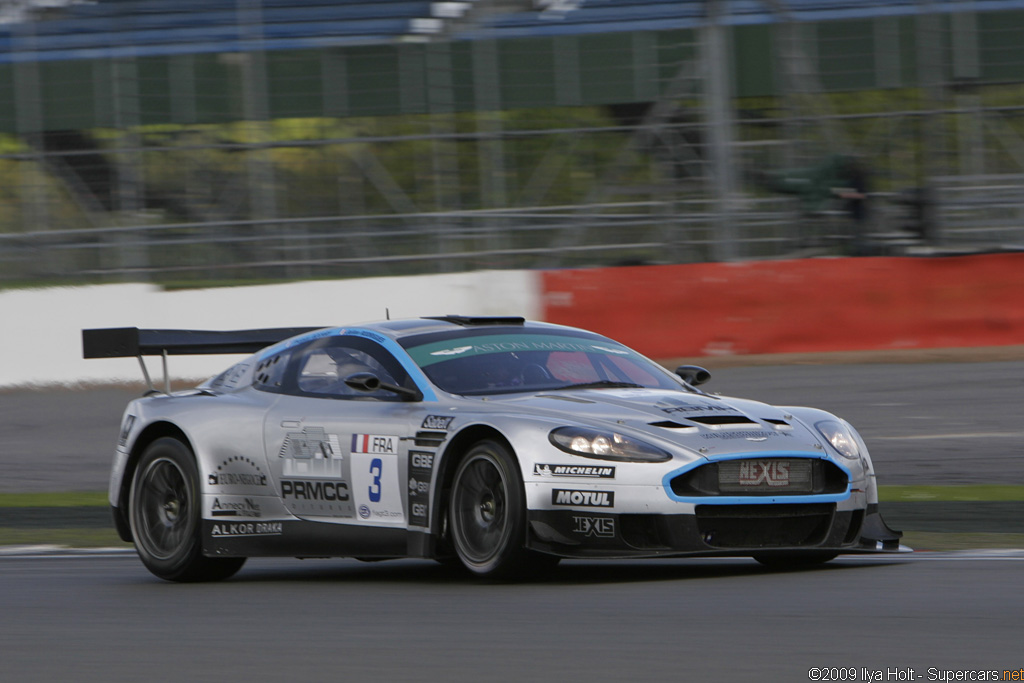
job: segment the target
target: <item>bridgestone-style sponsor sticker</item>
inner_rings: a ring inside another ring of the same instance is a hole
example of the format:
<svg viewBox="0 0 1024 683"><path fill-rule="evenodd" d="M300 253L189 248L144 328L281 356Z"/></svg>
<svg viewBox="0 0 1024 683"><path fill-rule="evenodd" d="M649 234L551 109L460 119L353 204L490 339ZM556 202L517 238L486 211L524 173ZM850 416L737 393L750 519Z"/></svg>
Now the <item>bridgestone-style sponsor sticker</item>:
<svg viewBox="0 0 1024 683"><path fill-rule="evenodd" d="M595 478L606 479L614 479L616 468L611 466L585 466L565 465L534 463L534 476L551 477Z"/></svg>
<svg viewBox="0 0 1024 683"><path fill-rule="evenodd" d="M290 513L302 516L332 517L353 518L356 513L350 483L343 480L317 479L281 479L281 500Z"/></svg>
<svg viewBox="0 0 1024 683"><path fill-rule="evenodd" d="M423 421L421 427L423 429L444 430L448 430L452 421L454 420L454 416L447 416L427 415Z"/></svg>
<svg viewBox="0 0 1024 683"><path fill-rule="evenodd" d="M347 480L348 476L345 458L338 435L326 433L324 427L308 426L300 432L287 432L278 456L282 459L282 477L289 479L334 479Z"/></svg>
<svg viewBox="0 0 1024 683"><path fill-rule="evenodd" d="M398 436L389 435L352 434L351 453L380 454L386 454L397 455Z"/></svg>
<svg viewBox="0 0 1024 683"><path fill-rule="evenodd" d="M790 482L790 470L788 461L741 461L737 479L740 486L757 486L764 484L770 487L781 487L788 486Z"/></svg>
<svg viewBox="0 0 1024 683"><path fill-rule="evenodd" d="M330 502L341 501L348 501L350 497L348 483L341 481L318 480L308 481L282 480L282 498L286 500L290 497L299 500L324 501Z"/></svg>
<svg viewBox="0 0 1024 683"><path fill-rule="evenodd" d="M732 415L739 415L743 414L730 406L725 406L703 403L679 403L675 401L663 401L658 403L655 407L668 414L686 413L703 414L720 414L724 413Z"/></svg>
<svg viewBox="0 0 1024 683"><path fill-rule="evenodd" d="M814 488L814 460L807 458L796 459L734 460L718 463L718 480L720 492L725 493L774 490L790 494L799 493L811 493Z"/></svg>
<svg viewBox="0 0 1024 683"><path fill-rule="evenodd" d="M233 499L225 497L218 497L213 500L211 508L211 516L216 517L242 517L257 518L261 517L261 510L259 504L255 502L253 498L249 498Z"/></svg>
<svg viewBox="0 0 1024 683"><path fill-rule="evenodd" d="M614 507L614 493L607 491L593 491L554 489L552 491L552 505L565 506L590 507L596 507L609 508Z"/></svg>
<svg viewBox="0 0 1024 683"><path fill-rule="evenodd" d="M410 451L410 467L418 469L430 471L433 467L434 454L425 452Z"/></svg>
<svg viewBox="0 0 1024 683"><path fill-rule="evenodd" d="M759 430L744 430L732 432L720 432L704 433L700 434L701 438L709 440L714 439L745 439L753 441L760 441L776 437L789 438L793 438L793 434L782 432Z"/></svg>
<svg viewBox="0 0 1024 683"><path fill-rule="evenodd" d="M211 536L216 537L225 537L280 535L283 533L283 526L281 522L266 522L262 523L217 523L212 526Z"/></svg>
<svg viewBox="0 0 1024 683"><path fill-rule="evenodd" d="M588 537L598 537L611 538L615 536L615 522L614 518L606 517L573 516L574 527L573 532Z"/></svg>
<svg viewBox="0 0 1024 683"><path fill-rule="evenodd" d="M409 477L407 489L407 502L410 515L409 520L410 525L425 527L429 525L429 512L430 486L435 454L421 451L409 451Z"/></svg>
<svg viewBox="0 0 1024 683"><path fill-rule="evenodd" d="M263 487L267 485L267 476L255 462L245 456L234 456L225 460L217 467L217 471L208 475L208 484L212 486L234 486Z"/></svg>
<svg viewBox="0 0 1024 683"><path fill-rule="evenodd" d="M343 459L338 436L334 434L327 434L324 428L309 426L301 432L288 432L278 455L283 458L302 459L306 460L333 459Z"/></svg>

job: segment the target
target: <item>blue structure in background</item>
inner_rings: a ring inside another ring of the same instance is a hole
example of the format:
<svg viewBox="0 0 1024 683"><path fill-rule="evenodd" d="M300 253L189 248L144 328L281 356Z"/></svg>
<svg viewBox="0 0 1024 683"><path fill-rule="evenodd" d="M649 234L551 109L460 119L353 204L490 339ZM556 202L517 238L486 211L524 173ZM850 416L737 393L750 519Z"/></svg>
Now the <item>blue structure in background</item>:
<svg viewBox="0 0 1024 683"><path fill-rule="evenodd" d="M289 50L395 42L430 35L423 22L437 15L439 3L407 0L103 0L90 4L72 4L47 12L52 18L0 25L0 62L70 60L249 51L254 49ZM456 39L536 37L634 31L662 31L697 27L704 22L706 0L580 0L575 5L524 1L522 11L482 11L477 23L462 27L449 37ZM910 16L926 12L981 12L1024 8L1024 0L936 0L929 2L916 0L723 0L723 22L734 26L767 24L787 17L804 22ZM487 8L486 0L462 3L468 8Z"/></svg>

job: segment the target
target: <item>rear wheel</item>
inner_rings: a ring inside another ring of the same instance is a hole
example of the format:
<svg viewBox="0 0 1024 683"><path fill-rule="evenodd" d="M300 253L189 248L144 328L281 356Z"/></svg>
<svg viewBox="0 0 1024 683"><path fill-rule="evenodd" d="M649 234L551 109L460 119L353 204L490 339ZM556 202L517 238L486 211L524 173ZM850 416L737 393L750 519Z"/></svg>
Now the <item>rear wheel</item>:
<svg viewBox="0 0 1024 683"><path fill-rule="evenodd" d="M129 519L137 551L144 565L156 576L171 581L208 581L224 579L234 574L244 564L245 558L208 558L203 556L201 539L199 477L194 457L189 448L176 438L164 437L155 441L146 448L135 471L130 494Z"/></svg>
<svg viewBox="0 0 1024 683"><path fill-rule="evenodd" d="M505 445L487 439L473 446L458 466L453 482L449 504L449 534L455 552L464 567L477 575L500 579L518 578L538 573L557 564L560 558L534 552L525 547L526 527L525 497L517 461Z"/></svg>

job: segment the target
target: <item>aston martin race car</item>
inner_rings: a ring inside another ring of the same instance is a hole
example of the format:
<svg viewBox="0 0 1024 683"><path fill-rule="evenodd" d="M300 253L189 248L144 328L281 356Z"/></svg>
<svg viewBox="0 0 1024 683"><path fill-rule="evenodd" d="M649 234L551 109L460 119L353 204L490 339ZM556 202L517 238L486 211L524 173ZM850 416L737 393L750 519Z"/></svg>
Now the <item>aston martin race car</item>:
<svg viewBox="0 0 1024 683"><path fill-rule="evenodd" d="M463 566L476 575L504 579L536 575L565 558L649 558L687 556L750 556L766 564L819 563L849 552L898 552L900 534L888 528L879 514L875 476L867 448L852 425L813 407L779 407L709 394L699 389L711 375L697 366L680 366L674 373L609 338L588 331L516 318L448 315L341 327L220 332L123 328L82 331L85 358L138 357L150 387L146 395L129 403L123 417L108 492L119 536L133 542L143 563L155 576L179 582L228 578L254 556L390 558L429 558ZM166 379L169 354L253 353L192 390L172 392ZM142 358L150 354L164 357L164 388L155 388Z"/></svg>

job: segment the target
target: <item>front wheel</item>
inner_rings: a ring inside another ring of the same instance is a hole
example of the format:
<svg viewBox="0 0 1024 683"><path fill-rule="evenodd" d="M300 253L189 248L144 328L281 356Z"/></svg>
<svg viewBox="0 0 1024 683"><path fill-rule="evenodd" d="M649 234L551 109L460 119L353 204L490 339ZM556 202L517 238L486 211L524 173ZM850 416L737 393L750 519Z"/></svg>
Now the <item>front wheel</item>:
<svg viewBox="0 0 1024 683"><path fill-rule="evenodd" d="M517 462L505 445L489 440L476 444L459 464L453 481L449 506L449 533L456 555L468 570L480 576L497 579L509 579L537 573L557 564L558 558L537 553L525 548L526 528L525 496Z"/></svg>
<svg viewBox="0 0 1024 683"><path fill-rule="evenodd" d="M199 480L195 459L187 446L177 439L165 437L156 440L146 448L137 466L132 483L129 505L129 520L137 551L144 565L159 578L178 582L220 580L233 575L243 564L246 558L209 558L202 555Z"/></svg>

